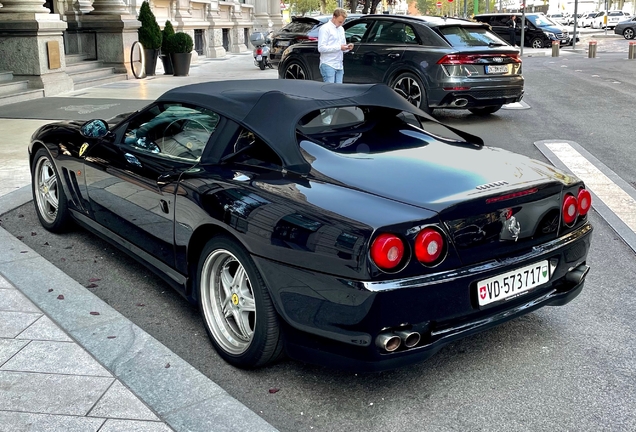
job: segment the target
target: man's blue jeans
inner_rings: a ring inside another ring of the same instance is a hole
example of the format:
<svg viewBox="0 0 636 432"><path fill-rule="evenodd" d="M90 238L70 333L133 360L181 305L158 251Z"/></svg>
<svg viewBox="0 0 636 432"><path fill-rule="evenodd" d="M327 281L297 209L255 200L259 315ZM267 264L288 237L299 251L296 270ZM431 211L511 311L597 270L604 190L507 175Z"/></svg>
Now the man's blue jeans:
<svg viewBox="0 0 636 432"><path fill-rule="evenodd" d="M343 81L344 69L336 69L326 64L320 64L319 68L321 74L323 78L323 82L330 83L342 83Z"/></svg>

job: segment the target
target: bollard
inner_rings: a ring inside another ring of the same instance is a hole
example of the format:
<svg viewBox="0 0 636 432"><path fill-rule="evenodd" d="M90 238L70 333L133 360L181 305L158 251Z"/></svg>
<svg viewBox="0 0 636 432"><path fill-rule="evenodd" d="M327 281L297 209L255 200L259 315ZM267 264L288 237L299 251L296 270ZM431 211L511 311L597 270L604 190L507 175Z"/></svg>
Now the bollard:
<svg viewBox="0 0 636 432"><path fill-rule="evenodd" d="M552 57L557 57L559 56L560 42L561 41L552 41Z"/></svg>
<svg viewBox="0 0 636 432"><path fill-rule="evenodd" d="M588 58L596 58L596 55L597 41L591 40L589 43Z"/></svg>
<svg viewBox="0 0 636 432"><path fill-rule="evenodd" d="M628 59L636 59L636 41L631 41L630 40L629 45Z"/></svg>

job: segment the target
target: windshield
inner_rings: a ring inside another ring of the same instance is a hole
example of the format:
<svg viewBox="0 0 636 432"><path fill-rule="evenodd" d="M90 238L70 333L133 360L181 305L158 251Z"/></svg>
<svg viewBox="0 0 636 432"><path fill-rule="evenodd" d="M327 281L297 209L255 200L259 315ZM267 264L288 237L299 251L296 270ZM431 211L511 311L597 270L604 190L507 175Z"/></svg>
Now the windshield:
<svg viewBox="0 0 636 432"><path fill-rule="evenodd" d="M471 47L482 46L501 45L505 43L498 36L487 29L482 27L472 27L450 26L448 27L441 27L439 30L449 43L454 47Z"/></svg>
<svg viewBox="0 0 636 432"><path fill-rule="evenodd" d="M554 26L555 24L554 22L549 19L545 16L541 15L526 15L527 20L529 21L537 27L543 27Z"/></svg>

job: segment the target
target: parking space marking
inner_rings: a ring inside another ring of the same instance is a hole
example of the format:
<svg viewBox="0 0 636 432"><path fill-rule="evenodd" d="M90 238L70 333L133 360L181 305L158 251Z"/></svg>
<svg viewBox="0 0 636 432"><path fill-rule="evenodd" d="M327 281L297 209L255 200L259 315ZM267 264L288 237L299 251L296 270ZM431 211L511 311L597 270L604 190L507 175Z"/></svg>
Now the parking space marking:
<svg viewBox="0 0 636 432"><path fill-rule="evenodd" d="M570 144L563 142L548 142L544 145L557 156L570 171L585 182L587 188L592 192L634 232L636 232L636 200L593 164Z"/></svg>

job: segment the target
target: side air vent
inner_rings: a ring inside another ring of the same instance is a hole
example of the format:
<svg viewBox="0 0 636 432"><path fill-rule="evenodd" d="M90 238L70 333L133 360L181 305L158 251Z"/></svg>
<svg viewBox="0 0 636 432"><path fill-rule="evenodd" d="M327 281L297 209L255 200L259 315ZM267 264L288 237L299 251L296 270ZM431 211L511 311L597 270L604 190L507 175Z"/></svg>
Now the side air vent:
<svg viewBox="0 0 636 432"><path fill-rule="evenodd" d="M480 185L475 188L478 190L485 190L497 187L503 186L508 184L508 182L504 181L496 181L498 182L493 182L486 184Z"/></svg>

